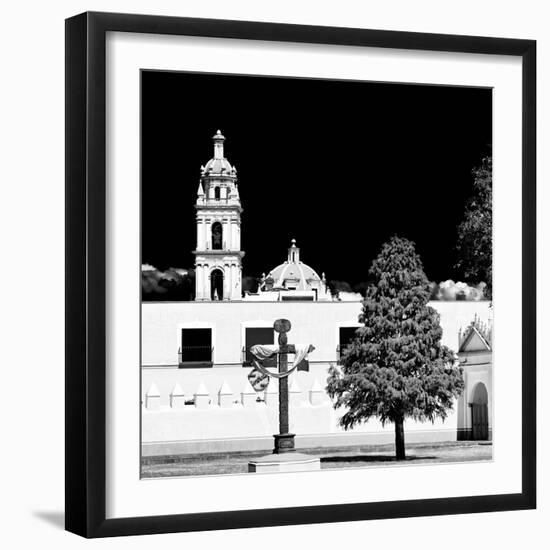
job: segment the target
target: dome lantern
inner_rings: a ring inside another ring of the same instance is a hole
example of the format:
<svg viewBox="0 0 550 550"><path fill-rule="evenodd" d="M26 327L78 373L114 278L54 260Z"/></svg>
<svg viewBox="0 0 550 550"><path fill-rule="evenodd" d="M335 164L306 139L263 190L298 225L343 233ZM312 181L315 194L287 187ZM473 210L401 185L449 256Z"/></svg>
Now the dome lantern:
<svg viewBox="0 0 550 550"><path fill-rule="evenodd" d="M296 245L296 239L292 239L291 241L291 245L288 250L288 263L298 263L300 262L299 258L300 250Z"/></svg>

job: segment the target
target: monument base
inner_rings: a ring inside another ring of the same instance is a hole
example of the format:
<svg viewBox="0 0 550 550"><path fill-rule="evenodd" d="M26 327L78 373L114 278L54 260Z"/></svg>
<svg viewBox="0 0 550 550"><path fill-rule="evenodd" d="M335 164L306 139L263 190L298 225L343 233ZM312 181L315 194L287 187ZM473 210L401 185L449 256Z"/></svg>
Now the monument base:
<svg viewBox="0 0 550 550"><path fill-rule="evenodd" d="M248 473L292 472L305 471L313 471L320 470L320 459L312 456L297 452L289 452L281 454L271 454L249 461L248 466Z"/></svg>
<svg viewBox="0 0 550 550"><path fill-rule="evenodd" d="M274 448L273 453L278 454L291 453L295 453L295 443L294 439L296 434L290 433L282 433L280 434L274 434Z"/></svg>

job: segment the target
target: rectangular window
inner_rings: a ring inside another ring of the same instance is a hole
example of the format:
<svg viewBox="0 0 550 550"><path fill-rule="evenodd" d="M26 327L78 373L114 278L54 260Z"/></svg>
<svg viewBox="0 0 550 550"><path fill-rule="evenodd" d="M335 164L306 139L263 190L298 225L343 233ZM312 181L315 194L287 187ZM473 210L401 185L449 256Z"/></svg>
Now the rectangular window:
<svg viewBox="0 0 550 550"><path fill-rule="evenodd" d="M272 327L247 327L245 330L245 351L244 355L243 366L247 367L252 365L253 356L250 351L250 347L257 344L268 345L274 345L274 331ZM277 367L276 356L272 359L269 359L263 363L267 367Z"/></svg>
<svg viewBox="0 0 550 550"><path fill-rule="evenodd" d="M359 327L339 327L339 343L337 353L338 360L340 359L346 347L352 342L356 335L356 331L357 331Z"/></svg>
<svg viewBox="0 0 550 550"><path fill-rule="evenodd" d="M190 328L181 330L180 367L201 367L212 366L212 330L209 328Z"/></svg>

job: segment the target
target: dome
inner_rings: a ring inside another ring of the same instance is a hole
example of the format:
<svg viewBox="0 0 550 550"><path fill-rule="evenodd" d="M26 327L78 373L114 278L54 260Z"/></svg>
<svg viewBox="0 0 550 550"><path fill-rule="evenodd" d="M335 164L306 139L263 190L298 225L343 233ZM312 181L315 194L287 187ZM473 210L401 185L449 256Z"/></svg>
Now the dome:
<svg viewBox="0 0 550 550"><path fill-rule="evenodd" d="M271 270L270 275L274 281L274 288L287 288L292 287L297 290L309 290L314 282L318 284L321 280L317 273L309 266L301 262L286 262Z"/></svg>
<svg viewBox="0 0 550 550"><path fill-rule="evenodd" d="M293 238L291 246L288 250L288 260L271 270L268 275L268 279L273 279L273 289L283 288L291 290L309 290L320 287L321 279L314 269L300 261L299 257L300 249L296 247L296 242Z"/></svg>
<svg viewBox="0 0 550 550"><path fill-rule="evenodd" d="M264 272L257 293L245 292L244 300L269 301L306 301L310 302L319 301L332 301L333 297L326 282L325 273L320 277L314 269L300 261L300 250L296 245L296 241L292 238L291 245L288 249L288 259L270 271L266 277Z"/></svg>
<svg viewBox="0 0 550 550"><path fill-rule="evenodd" d="M226 158L218 159L213 158L206 164L203 170L203 176L235 176L235 169L231 165Z"/></svg>

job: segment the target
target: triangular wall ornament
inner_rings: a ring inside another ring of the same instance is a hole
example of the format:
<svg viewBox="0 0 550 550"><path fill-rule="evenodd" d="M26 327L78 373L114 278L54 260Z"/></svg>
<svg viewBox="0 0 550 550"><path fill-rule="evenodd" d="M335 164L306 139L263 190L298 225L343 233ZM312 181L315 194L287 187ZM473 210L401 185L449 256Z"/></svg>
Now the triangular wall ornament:
<svg viewBox="0 0 550 550"><path fill-rule="evenodd" d="M233 406L233 391L226 380L224 380L218 392L218 405L223 408L227 408Z"/></svg>
<svg viewBox="0 0 550 550"><path fill-rule="evenodd" d="M319 405L325 403L325 395L326 397L325 391L316 377L309 392L309 400L312 405Z"/></svg>
<svg viewBox="0 0 550 550"><path fill-rule="evenodd" d="M194 394L195 408L199 409L209 408L211 402L210 394L203 381L201 381L197 389Z"/></svg>
<svg viewBox="0 0 550 550"><path fill-rule="evenodd" d="M183 408L185 405L185 395L184 391L177 381L170 394L170 404L171 408L176 409Z"/></svg>
<svg viewBox="0 0 550 550"><path fill-rule="evenodd" d="M145 406L147 410L158 410L160 407L160 392L158 388L154 382L150 386L146 393L145 398Z"/></svg>

